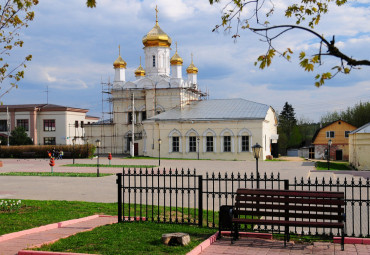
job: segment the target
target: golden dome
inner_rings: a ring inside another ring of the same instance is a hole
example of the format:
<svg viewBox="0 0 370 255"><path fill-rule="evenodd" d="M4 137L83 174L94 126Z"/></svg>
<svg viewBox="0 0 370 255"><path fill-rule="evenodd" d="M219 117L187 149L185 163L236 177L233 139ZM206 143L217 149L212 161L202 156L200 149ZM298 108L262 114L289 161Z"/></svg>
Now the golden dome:
<svg viewBox="0 0 370 255"><path fill-rule="evenodd" d="M192 73L196 74L198 73L198 69L193 63L193 54L191 54L191 63L186 70L188 74Z"/></svg>
<svg viewBox="0 0 370 255"><path fill-rule="evenodd" d="M127 65L125 61L124 61L120 55L119 56L116 60L115 60L113 64L114 68L125 68L126 70L126 65Z"/></svg>
<svg viewBox="0 0 370 255"><path fill-rule="evenodd" d="M176 43L176 50L175 54L171 57L170 62L173 65L182 65L183 63L183 59L178 55L177 48L177 41Z"/></svg>
<svg viewBox="0 0 370 255"><path fill-rule="evenodd" d="M143 37L142 41L145 47L156 47L160 46L164 47L168 47L171 45L172 41L170 37L159 27L158 22L159 21L156 21L156 25Z"/></svg>
<svg viewBox="0 0 370 255"><path fill-rule="evenodd" d="M135 71L135 76L145 76L145 71L141 65L140 63L140 65Z"/></svg>

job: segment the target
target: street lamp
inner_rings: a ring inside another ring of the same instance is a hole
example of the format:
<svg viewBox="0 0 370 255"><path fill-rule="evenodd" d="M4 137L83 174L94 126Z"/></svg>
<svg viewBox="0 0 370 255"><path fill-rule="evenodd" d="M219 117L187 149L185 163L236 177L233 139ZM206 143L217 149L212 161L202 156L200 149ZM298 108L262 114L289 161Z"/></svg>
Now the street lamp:
<svg viewBox="0 0 370 255"><path fill-rule="evenodd" d="M97 148L97 177L99 177L99 149L101 145L101 142L98 138L95 142L95 144Z"/></svg>
<svg viewBox="0 0 370 255"><path fill-rule="evenodd" d="M197 159L199 160L199 155L200 149L199 145L200 139L198 136L197 141L197 143L198 147L197 145L198 150L198 154L197 157L198 155Z"/></svg>
<svg viewBox="0 0 370 255"><path fill-rule="evenodd" d="M259 181L258 163L258 158L259 160L261 149L262 151L262 146L257 143L253 146L252 147L254 157L256 160L256 172L257 184L257 188L260 188Z"/></svg>
<svg viewBox="0 0 370 255"><path fill-rule="evenodd" d="M75 146L76 138L74 138L72 139L73 149L73 154L72 152L73 156L73 164L75 164Z"/></svg>
<svg viewBox="0 0 370 255"><path fill-rule="evenodd" d="M328 166L328 170L330 170L330 147L332 143L332 141L330 138L328 141L328 151L327 155L328 153L327 158Z"/></svg>
<svg viewBox="0 0 370 255"><path fill-rule="evenodd" d="M159 167L160 165L160 150L161 152L160 148L162 140L160 138L158 139L159 147Z"/></svg>

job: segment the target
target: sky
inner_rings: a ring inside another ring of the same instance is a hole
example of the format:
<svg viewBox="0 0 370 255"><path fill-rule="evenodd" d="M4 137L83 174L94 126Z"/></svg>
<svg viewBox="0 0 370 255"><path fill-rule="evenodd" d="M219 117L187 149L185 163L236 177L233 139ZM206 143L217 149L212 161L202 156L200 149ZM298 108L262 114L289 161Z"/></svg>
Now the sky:
<svg viewBox="0 0 370 255"><path fill-rule="evenodd" d="M113 62L118 56L118 45L121 45L121 56L127 63L126 80L135 80L134 71L139 65L139 58L144 56L142 38L155 24L155 5L159 10L158 17L160 27L172 38L171 57L175 51L175 42L178 42L178 53L184 60L183 75L191 60L191 53L194 53L194 64L199 68L198 83L201 91L209 91L209 99L241 98L270 105L279 113L285 102L292 104L297 118L315 122L328 112L344 110L360 102L370 102L370 67L365 66L352 71L350 75L339 74L320 88L314 86L316 74L329 71L334 66L339 64L338 60L328 57L323 57L323 64L313 72L307 73L299 66L298 53L304 49L310 55L317 53L319 42L309 34L300 32L287 33L274 41L274 45L279 49L291 48L295 52L291 62L277 56L269 68L261 70L254 63L258 57L266 52L267 47L259 37L248 31L240 31L240 37L235 41L231 34L222 30L212 32L215 25L220 23L220 17L223 4L209 5L209 0L97 0L97 7L93 9L87 8L84 0L42 0L34 9L36 18L20 33L25 45L20 49L14 50L9 58L11 64L19 63L26 55L32 54L33 58L26 68L24 79L19 82L19 88L10 92L1 99L4 104L46 103L48 93L48 103L88 109L90 115L101 117L102 113L102 92L101 82L113 81L114 75ZM321 18L321 22L316 31L330 38L335 35L337 46L348 55L360 59L370 59L370 0L351 1L342 7L331 5L328 13ZM275 12L270 21L277 24L290 24L295 21L288 19L281 15L291 0L285 1L275 1ZM2 89L6 88L6 82L2 82ZM248 17L248 11L243 17ZM106 104L103 109L107 110Z"/></svg>

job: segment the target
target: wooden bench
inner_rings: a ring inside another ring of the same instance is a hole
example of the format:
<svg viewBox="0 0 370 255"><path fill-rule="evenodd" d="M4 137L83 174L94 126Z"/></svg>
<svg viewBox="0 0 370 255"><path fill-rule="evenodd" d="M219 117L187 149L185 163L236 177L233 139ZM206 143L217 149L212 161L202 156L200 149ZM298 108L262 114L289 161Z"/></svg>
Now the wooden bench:
<svg viewBox="0 0 370 255"><path fill-rule="evenodd" d="M238 189L236 195L232 221L233 227L233 233L232 243L239 238L239 225L243 224L251 227L255 227L260 225L269 226L284 226L284 244L286 247L286 241L290 239L289 232L289 227L297 227L334 228L341 229L341 247L344 251L344 238L345 232L344 227L345 219L344 206L345 204L343 192L328 192L277 190L256 189Z"/></svg>

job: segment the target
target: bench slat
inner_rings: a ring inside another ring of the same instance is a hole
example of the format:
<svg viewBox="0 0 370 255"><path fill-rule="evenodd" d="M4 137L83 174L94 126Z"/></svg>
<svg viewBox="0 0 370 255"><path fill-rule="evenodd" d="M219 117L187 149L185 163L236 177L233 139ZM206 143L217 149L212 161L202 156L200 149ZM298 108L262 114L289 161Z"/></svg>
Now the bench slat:
<svg viewBox="0 0 370 255"><path fill-rule="evenodd" d="M247 209L245 208L262 209L282 210L295 211L314 211L321 212L340 213L344 213L344 207L340 207L340 209L338 206L334 207L314 206L307 206L299 205L291 204L293 205L277 204L264 204L250 203L236 202L235 204L235 208L238 209Z"/></svg>
<svg viewBox="0 0 370 255"><path fill-rule="evenodd" d="M270 220L250 219L235 219L235 218L231 220L233 223L244 224L268 225L292 226L307 227L313 227L334 228L342 228L344 227L344 223L329 222L319 222L299 221L295 221L275 220Z"/></svg>
<svg viewBox="0 0 370 255"><path fill-rule="evenodd" d="M236 193L237 194L259 195L263 195L282 196L287 196L308 197L313 197L332 198L344 198L344 192L321 191L310 191L288 190L280 190L262 189L258 190L252 189L238 189Z"/></svg>
<svg viewBox="0 0 370 255"><path fill-rule="evenodd" d="M302 219L300 218L311 219L322 219L339 221L343 218L341 215L335 214L323 214L297 213L290 213L270 211L253 211L247 210L249 211L241 210L237 210L239 211L235 211L235 216L249 215L252 216L267 216L279 218L285 217Z"/></svg>
<svg viewBox="0 0 370 255"><path fill-rule="evenodd" d="M345 205L345 201L344 200L334 199L319 199L315 198L311 199L312 198L307 198L277 197L254 196L253 196L236 196L236 201L246 201L267 202L284 203L305 204L310 204L331 205Z"/></svg>

